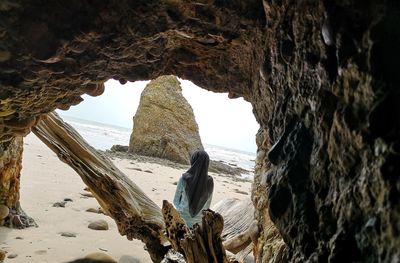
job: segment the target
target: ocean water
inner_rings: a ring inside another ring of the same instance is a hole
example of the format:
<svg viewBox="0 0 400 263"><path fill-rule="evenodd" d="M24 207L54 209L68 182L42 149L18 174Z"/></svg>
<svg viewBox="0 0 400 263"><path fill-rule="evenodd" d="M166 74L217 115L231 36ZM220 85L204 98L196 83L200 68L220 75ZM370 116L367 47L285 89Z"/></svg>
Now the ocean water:
<svg viewBox="0 0 400 263"><path fill-rule="evenodd" d="M131 133L131 129L87 120L80 119L64 115L60 115L64 120L77 130L86 141L95 148L101 150L105 150L110 149L114 144L128 145ZM203 143L204 146L211 159L216 161L220 161L226 164L239 167L250 172L241 175L244 177L253 177L255 153L251 153L234 149Z"/></svg>

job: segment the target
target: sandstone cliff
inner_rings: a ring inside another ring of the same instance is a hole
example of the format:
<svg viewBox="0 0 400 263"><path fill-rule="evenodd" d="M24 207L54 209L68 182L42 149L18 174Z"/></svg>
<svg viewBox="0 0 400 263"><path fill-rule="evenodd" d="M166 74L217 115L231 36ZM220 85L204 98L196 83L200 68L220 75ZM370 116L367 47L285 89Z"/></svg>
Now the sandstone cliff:
<svg viewBox="0 0 400 263"><path fill-rule="evenodd" d="M198 128L193 111L190 105L183 96L179 81L175 76L170 75L168 76L161 76L151 82L146 86L141 95L140 103L134 118L134 124L129 144L129 152L150 156L159 157L186 164L190 164L190 157L193 152L197 150L203 149Z"/></svg>
<svg viewBox="0 0 400 263"><path fill-rule="evenodd" d="M400 182L399 136L400 132L400 96L399 91L400 37L398 1L357 0L307 1L282 0L217 1L101 1L94 5L89 1L71 1L61 4L57 1L42 3L16 0L0 2L0 142L4 149L17 135L26 134L41 114L79 103L83 93L101 95L101 84L111 77L123 82L155 78L163 74L172 74L192 81L201 87L218 92L229 92L230 97L241 96L252 103L255 116L261 127L257 135L258 154L252 198L261 232L258 252L264 263L278 260L276 250L286 251L286 257L293 262L396 262L400 256ZM269 240L279 240L279 232L286 245L276 249ZM2 185L8 185L12 176L2 176ZM271 219L277 228L270 227Z"/></svg>

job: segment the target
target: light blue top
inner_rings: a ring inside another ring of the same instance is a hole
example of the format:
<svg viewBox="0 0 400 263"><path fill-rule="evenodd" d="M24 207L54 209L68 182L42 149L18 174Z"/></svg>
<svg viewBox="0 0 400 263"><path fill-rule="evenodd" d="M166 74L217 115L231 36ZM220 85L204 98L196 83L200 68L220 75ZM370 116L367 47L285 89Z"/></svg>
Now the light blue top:
<svg viewBox="0 0 400 263"><path fill-rule="evenodd" d="M189 203L187 195L185 189L185 182L181 176L177 184L177 187L174 198L173 203L175 207L185 221L188 226L191 227L196 223L201 223L202 219L202 213L201 211L209 208L211 203L212 197L212 192L211 194L207 200L203 207L200 211L195 217L191 217L189 210Z"/></svg>

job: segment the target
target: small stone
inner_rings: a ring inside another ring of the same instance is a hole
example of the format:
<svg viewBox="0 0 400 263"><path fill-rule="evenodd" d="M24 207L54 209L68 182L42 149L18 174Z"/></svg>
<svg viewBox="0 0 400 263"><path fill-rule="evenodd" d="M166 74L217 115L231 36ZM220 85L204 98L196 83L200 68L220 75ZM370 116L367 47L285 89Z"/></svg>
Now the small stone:
<svg viewBox="0 0 400 263"><path fill-rule="evenodd" d="M117 261L115 259L108 255L104 253L100 252L94 252L96 253L87 254L89 255L85 256L85 259L89 259L98 262L104 262L117 263ZM107 251L107 249L106 249L98 248L103 251Z"/></svg>
<svg viewBox="0 0 400 263"><path fill-rule="evenodd" d="M141 263L141 261L136 258L126 255L122 255L118 262L119 263Z"/></svg>
<svg viewBox="0 0 400 263"><path fill-rule="evenodd" d="M13 227L16 228L21 229L25 228L25 226L22 220L21 221L21 216L19 215L13 215L15 216L11 216L11 222Z"/></svg>
<svg viewBox="0 0 400 263"><path fill-rule="evenodd" d="M63 207L64 208L66 203L68 202L64 201L61 201L63 202L57 202L53 204L53 207Z"/></svg>
<svg viewBox="0 0 400 263"><path fill-rule="evenodd" d="M11 253L11 254L7 256L7 258L12 259L17 257L19 255L15 253Z"/></svg>
<svg viewBox="0 0 400 263"><path fill-rule="evenodd" d="M118 145L113 145L110 150L116 152L127 152L129 147L128 146Z"/></svg>
<svg viewBox="0 0 400 263"><path fill-rule="evenodd" d="M139 171L143 171L141 168L133 167L131 168L129 168L127 169Z"/></svg>
<svg viewBox="0 0 400 263"><path fill-rule="evenodd" d="M242 191L238 189L234 189L234 192L241 194L248 195L248 193L244 191Z"/></svg>
<svg viewBox="0 0 400 263"><path fill-rule="evenodd" d="M89 229L98 230L108 230L109 228L108 223L104 220L99 220L91 222L88 226Z"/></svg>
<svg viewBox="0 0 400 263"><path fill-rule="evenodd" d="M0 205L0 220L2 220L6 218L9 214L9 209L8 207L4 205Z"/></svg>
<svg viewBox="0 0 400 263"><path fill-rule="evenodd" d="M118 263L140 263L142 262L138 259L127 255L123 255L118 261Z"/></svg>
<svg viewBox="0 0 400 263"><path fill-rule="evenodd" d="M144 172L149 173L154 173L150 170L144 170Z"/></svg>
<svg viewBox="0 0 400 263"><path fill-rule="evenodd" d="M82 193L80 194L84 197L88 197L93 198L94 197L92 193Z"/></svg>
<svg viewBox="0 0 400 263"><path fill-rule="evenodd" d="M99 207L100 208L89 208L85 211L88 212L101 214L105 214L103 210Z"/></svg>
<svg viewBox="0 0 400 263"><path fill-rule="evenodd" d="M72 232L61 232L61 234L60 232L61 236L68 237L76 237L76 234Z"/></svg>
<svg viewBox="0 0 400 263"><path fill-rule="evenodd" d="M86 211L86 212L97 213L99 212L99 210L95 208L88 208Z"/></svg>
<svg viewBox="0 0 400 263"><path fill-rule="evenodd" d="M18 236L14 239L23 240L23 237Z"/></svg>
<svg viewBox="0 0 400 263"><path fill-rule="evenodd" d="M74 201L70 198L64 198L64 201L67 202L72 202Z"/></svg>

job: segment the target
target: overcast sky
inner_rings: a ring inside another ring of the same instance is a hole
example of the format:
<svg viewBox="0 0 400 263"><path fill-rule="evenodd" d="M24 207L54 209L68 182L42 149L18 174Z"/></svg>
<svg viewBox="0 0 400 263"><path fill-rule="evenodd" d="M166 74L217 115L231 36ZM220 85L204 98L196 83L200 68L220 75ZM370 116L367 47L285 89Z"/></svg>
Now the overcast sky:
<svg viewBox="0 0 400 263"><path fill-rule="evenodd" d="M252 152L256 152L255 135L259 127L255 120L252 110L251 104L245 101L241 98L237 99L228 99L227 93L214 93L200 88L189 81L184 80L180 80L184 96L192 106L199 129L201 138L204 143L227 147ZM67 112L62 113L69 116L120 126L128 128L132 128L132 119L139 104L141 93L148 82L142 81L120 85L118 81L110 80L105 85L105 91L101 96L97 97L83 96L84 100L79 105L71 107Z"/></svg>

